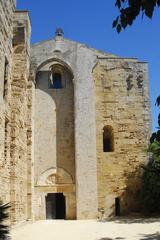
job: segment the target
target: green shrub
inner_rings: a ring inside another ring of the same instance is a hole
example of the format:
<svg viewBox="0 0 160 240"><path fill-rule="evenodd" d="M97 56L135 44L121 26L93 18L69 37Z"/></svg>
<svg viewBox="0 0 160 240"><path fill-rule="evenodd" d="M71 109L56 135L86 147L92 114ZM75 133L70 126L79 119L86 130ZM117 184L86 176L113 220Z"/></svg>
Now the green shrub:
<svg viewBox="0 0 160 240"><path fill-rule="evenodd" d="M150 144L148 150L151 154L151 158L148 165L147 166L143 166L144 172L142 179L142 188L140 194L140 195L142 202L142 211L146 213L160 214L160 115L159 113L158 119L158 123L157 132L153 133L150 139ZM160 97L158 97L156 103L157 106L160 106Z"/></svg>

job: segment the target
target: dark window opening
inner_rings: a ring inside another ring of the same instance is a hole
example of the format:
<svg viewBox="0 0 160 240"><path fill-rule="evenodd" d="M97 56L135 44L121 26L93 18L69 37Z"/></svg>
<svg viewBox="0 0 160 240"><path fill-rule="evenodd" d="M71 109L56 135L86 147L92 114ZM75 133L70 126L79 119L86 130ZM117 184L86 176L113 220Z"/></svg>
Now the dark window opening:
<svg viewBox="0 0 160 240"><path fill-rule="evenodd" d="M113 130L111 126L105 126L103 130L103 152L113 152L114 150L114 141Z"/></svg>
<svg viewBox="0 0 160 240"><path fill-rule="evenodd" d="M119 198L115 198L115 216L120 216L120 199Z"/></svg>
<svg viewBox="0 0 160 240"><path fill-rule="evenodd" d="M62 77L60 73L53 73L50 80L49 88L60 89L62 88Z"/></svg>
<svg viewBox="0 0 160 240"><path fill-rule="evenodd" d="M46 219L65 219L66 215L65 198L63 194L64 193L49 193L46 198Z"/></svg>
<svg viewBox="0 0 160 240"><path fill-rule="evenodd" d="M25 44L25 28L23 27L18 27L15 29L14 30L13 44L13 48L14 47L20 44Z"/></svg>
<svg viewBox="0 0 160 240"><path fill-rule="evenodd" d="M7 159L7 149L8 145L7 141L8 131L8 121L6 118L5 122L5 126L4 139L4 160L6 163Z"/></svg>
<svg viewBox="0 0 160 240"><path fill-rule="evenodd" d="M4 72L4 77L3 92L3 97L4 99L7 95L8 89L8 76L9 68L9 64L7 59L5 59Z"/></svg>
<svg viewBox="0 0 160 240"><path fill-rule="evenodd" d="M112 150L111 151L112 147L111 140L110 138L104 138L103 141L103 151L106 152L111 152Z"/></svg>

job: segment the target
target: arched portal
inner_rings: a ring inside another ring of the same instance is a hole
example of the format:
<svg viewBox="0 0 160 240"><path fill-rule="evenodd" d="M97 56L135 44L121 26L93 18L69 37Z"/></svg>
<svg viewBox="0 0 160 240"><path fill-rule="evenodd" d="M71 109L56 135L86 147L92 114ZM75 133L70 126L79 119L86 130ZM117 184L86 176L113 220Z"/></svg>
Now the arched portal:
<svg viewBox="0 0 160 240"><path fill-rule="evenodd" d="M34 139L35 181L36 202L40 205L34 208L37 208L36 219L46 219L46 203L45 199L51 203L54 198L53 194L57 194L57 198L60 199L60 192L65 197L66 211L66 218L76 218L75 214L76 210L75 201L75 152L74 129L74 91L72 79L73 79L73 75L69 68L66 65L59 61L54 59L55 60L50 60L42 64L38 69L36 78L35 101L35 108L34 127L35 131ZM40 181L44 173L48 171L50 168L52 172L48 177L45 184ZM62 180L60 176L62 175L62 169L71 176L72 182L68 183L67 177ZM53 209L53 205L52 207L49 209Z"/></svg>

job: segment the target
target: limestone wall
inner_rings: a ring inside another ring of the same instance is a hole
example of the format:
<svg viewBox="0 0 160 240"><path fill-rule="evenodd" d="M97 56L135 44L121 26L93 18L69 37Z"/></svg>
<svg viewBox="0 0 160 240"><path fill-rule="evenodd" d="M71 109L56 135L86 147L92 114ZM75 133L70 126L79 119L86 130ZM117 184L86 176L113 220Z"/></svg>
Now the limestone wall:
<svg viewBox="0 0 160 240"><path fill-rule="evenodd" d="M10 202L10 150L9 146L10 142L10 118L9 105L10 91L11 79L12 57L12 48L13 26L13 17L15 10L15 1L11 0L2 0L0 3L0 184L0 199L4 202Z"/></svg>
<svg viewBox="0 0 160 240"><path fill-rule="evenodd" d="M35 78L34 63L32 66L30 62L30 72L27 87L27 117L26 121L27 135L27 213L28 219L32 219L34 222L34 112L35 92Z"/></svg>
<svg viewBox="0 0 160 240"><path fill-rule="evenodd" d="M28 188L27 183L28 179L27 150L27 139L28 135L27 122L28 100L27 91L29 72L29 52L30 30L30 24L28 14L27 12L16 12L14 19L14 27L13 50L13 54L12 58L13 62L12 71L11 94L10 102L11 120L10 124L11 128L10 151L11 160L10 161L11 164L10 169L11 174L10 178L11 200L11 219L12 223L16 223L24 221L28 219L27 207L28 193Z"/></svg>
<svg viewBox="0 0 160 240"><path fill-rule="evenodd" d="M141 63L134 59L103 58L99 58L99 62L93 72L95 84L96 106L97 145L97 165L98 187L98 202L100 215L109 216L115 215L115 199L119 197L121 214L138 211L139 207L136 198L136 192L140 185L141 170L140 165L148 160L146 152L150 135L151 125L151 121L148 86L147 65L146 63ZM113 128L114 142L114 152L103 152L103 130L104 126L110 126Z"/></svg>
<svg viewBox="0 0 160 240"><path fill-rule="evenodd" d="M0 157L1 161L0 168L0 198L4 203L8 202L11 204L10 215L11 224L24 221L29 218L27 215L27 202L29 189L27 191L27 135L26 122L27 117L26 115L28 107L27 87L28 83L29 61L30 28L29 18L27 12L15 12L15 7L16 1L10 0L0 1L0 82L0 102L1 106L0 111Z"/></svg>

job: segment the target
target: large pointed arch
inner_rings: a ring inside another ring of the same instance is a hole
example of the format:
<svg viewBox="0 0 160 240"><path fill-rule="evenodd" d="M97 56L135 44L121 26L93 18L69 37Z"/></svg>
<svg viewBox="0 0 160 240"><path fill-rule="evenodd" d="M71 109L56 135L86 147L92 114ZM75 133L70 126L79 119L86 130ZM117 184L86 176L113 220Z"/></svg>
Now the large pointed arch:
<svg viewBox="0 0 160 240"><path fill-rule="evenodd" d="M74 80L74 74L72 69L69 63L67 63L59 58L51 58L49 59L48 59L40 64L37 68L37 69L36 73L42 69L46 66L48 66L48 70L49 69L52 67L50 66L59 65L65 69L63 70L68 70L70 72L72 80L73 78Z"/></svg>

